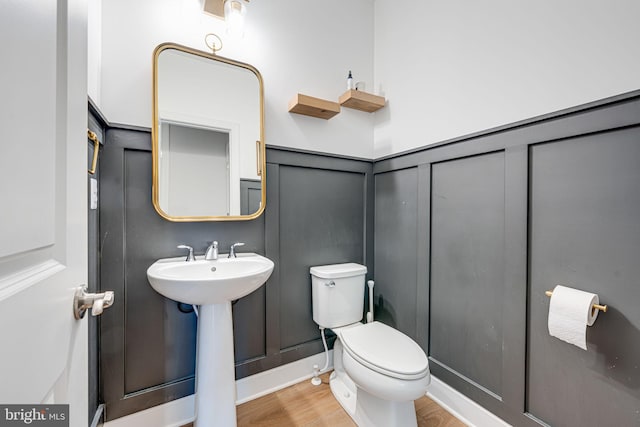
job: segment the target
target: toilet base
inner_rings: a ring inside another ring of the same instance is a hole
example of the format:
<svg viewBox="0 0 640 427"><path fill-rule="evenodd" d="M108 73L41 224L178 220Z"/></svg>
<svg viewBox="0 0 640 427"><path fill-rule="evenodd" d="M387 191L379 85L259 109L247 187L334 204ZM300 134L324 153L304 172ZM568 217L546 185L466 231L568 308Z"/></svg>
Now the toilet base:
<svg viewBox="0 0 640 427"><path fill-rule="evenodd" d="M342 348L342 343L337 339L334 348L334 370L330 377L330 388L335 398L359 427L417 427L417 422L414 401L392 401L381 399L356 386L343 367L341 358Z"/></svg>
<svg viewBox="0 0 640 427"><path fill-rule="evenodd" d="M382 400L372 395L361 389L352 388L348 385L349 381L333 372L330 378L330 387L334 396L349 415L359 427L417 427L417 422L414 401L401 402Z"/></svg>

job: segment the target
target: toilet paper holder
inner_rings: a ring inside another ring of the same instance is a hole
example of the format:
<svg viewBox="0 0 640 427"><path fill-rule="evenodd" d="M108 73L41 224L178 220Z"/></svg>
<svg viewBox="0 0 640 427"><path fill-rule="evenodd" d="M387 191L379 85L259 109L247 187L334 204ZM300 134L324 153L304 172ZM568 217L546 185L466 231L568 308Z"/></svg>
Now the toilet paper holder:
<svg viewBox="0 0 640 427"><path fill-rule="evenodd" d="M608 309L608 305L593 304L592 310L599 310L606 313ZM546 293L544 294L550 297L553 295L553 291L552 290L548 290L544 292Z"/></svg>

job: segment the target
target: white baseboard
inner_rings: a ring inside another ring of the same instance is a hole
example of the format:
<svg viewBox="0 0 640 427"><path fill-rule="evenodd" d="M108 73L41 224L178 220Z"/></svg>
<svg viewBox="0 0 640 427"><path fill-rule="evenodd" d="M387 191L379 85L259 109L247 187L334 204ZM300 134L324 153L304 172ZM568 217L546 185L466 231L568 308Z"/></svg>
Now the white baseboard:
<svg viewBox="0 0 640 427"><path fill-rule="evenodd" d="M103 427L144 427L148 426L161 427L179 427L194 421L194 413L195 403L194 394L189 396L160 405L104 423Z"/></svg>
<svg viewBox="0 0 640 427"><path fill-rule="evenodd" d="M321 353L266 371L236 381L236 404L241 404L313 377L313 365L318 365L321 369L325 363L325 353ZM103 427L140 427L144 426L165 427L180 427L193 421L195 404L194 394L186 397L151 408L105 423ZM333 369L333 350L329 350L329 369Z"/></svg>
<svg viewBox="0 0 640 427"><path fill-rule="evenodd" d="M428 389L427 395L433 400L461 421L471 427L511 427L511 425L487 410L485 408L432 375L431 378L431 383Z"/></svg>

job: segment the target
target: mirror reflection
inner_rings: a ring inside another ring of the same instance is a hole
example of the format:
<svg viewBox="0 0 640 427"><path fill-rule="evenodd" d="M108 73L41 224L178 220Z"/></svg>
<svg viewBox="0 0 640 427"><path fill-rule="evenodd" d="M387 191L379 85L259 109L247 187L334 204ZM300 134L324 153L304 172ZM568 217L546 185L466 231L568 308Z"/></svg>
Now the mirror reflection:
<svg viewBox="0 0 640 427"><path fill-rule="evenodd" d="M154 176L153 201L157 211L165 218L174 221L187 221L251 219L260 215L265 206L264 175L263 113L263 95L262 78L256 69L248 65L174 44L164 44L157 48L154 57L154 115L153 138Z"/></svg>

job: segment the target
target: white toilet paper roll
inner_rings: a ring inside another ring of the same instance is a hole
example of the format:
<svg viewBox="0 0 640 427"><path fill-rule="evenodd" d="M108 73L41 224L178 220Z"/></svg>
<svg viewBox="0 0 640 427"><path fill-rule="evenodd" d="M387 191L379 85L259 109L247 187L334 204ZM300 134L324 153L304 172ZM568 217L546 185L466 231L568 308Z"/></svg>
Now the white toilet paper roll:
<svg viewBox="0 0 640 427"><path fill-rule="evenodd" d="M598 310L592 310L593 304L599 304L599 295L559 285L554 288L550 303L548 321L548 326L549 334L562 340L586 350L586 327L594 324L598 314Z"/></svg>

